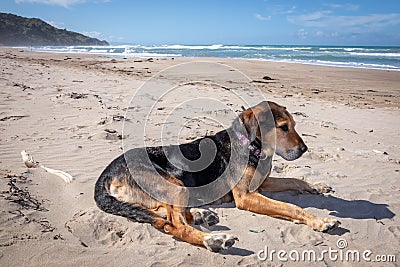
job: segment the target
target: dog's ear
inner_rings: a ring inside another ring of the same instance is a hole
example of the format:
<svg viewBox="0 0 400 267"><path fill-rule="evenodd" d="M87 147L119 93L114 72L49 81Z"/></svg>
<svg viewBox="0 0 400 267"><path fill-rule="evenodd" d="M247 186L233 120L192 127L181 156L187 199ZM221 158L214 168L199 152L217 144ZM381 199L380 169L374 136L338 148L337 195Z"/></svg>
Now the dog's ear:
<svg viewBox="0 0 400 267"><path fill-rule="evenodd" d="M273 116L272 120L273 119L275 123L279 120L286 111L286 107L279 105L273 102L268 102L270 110L270 115L274 115Z"/></svg>
<svg viewBox="0 0 400 267"><path fill-rule="evenodd" d="M256 138L258 126L258 122L256 116L254 112L251 108L249 108L240 115L240 118L244 125L248 134L248 136L251 142L255 140Z"/></svg>

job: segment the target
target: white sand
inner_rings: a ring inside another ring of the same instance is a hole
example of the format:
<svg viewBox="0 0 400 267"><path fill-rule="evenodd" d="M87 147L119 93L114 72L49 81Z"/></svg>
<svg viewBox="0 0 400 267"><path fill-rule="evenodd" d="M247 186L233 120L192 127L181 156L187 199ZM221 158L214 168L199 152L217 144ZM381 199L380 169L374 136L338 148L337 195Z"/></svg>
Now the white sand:
<svg viewBox="0 0 400 267"><path fill-rule="evenodd" d="M275 157L273 176L303 178L311 182L322 181L334 187L336 193L327 195L297 195L293 193L276 193L268 196L299 205L315 215L337 217L343 224L331 234L315 232L306 226L234 209L233 204L212 207L220 216L220 223L207 231L223 231L238 236L240 241L232 248L219 254L177 240L154 229L149 225L130 222L123 218L110 215L98 210L93 199L94 183L107 164L122 152L122 143L118 136L122 131L122 118L133 94L147 78L166 67L195 59L156 60L152 61L132 59L91 58L79 55L41 54L2 48L0 52L0 174L0 266L89 266L97 265L140 266L239 265L250 266L262 264L275 266L294 266L293 262L281 262L276 258L272 261L260 262L256 253L267 245L269 249L299 250L313 249L318 253L325 249L337 249L336 241L343 237L349 245L346 249L371 250L374 254L390 254L400 258L400 221L397 215L400 211L400 149L399 145L400 129L400 73L390 71L349 69L266 62L225 59L208 59L213 62L221 62L237 68L256 81L267 98L286 106L294 115L298 128L310 150L301 159L291 162ZM20 152L25 149L45 166L69 172L75 179L72 184L66 184L59 178L40 169L27 169L22 163ZM182 132L179 140L191 139L221 129L210 123L204 123ZM225 99L224 92L211 86L191 85L215 98ZM164 121L170 106L151 117L150 128ZM352 262L331 261L327 256L324 262L313 263L318 266L353 266ZM137 104L138 117L147 112L149 107ZM159 141L149 133L150 143L155 144ZM268 81L262 79L265 74L276 80ZM164 82L174 82L174 77L166 77ZM169 140L178 140L172 132ZM105 129L116 130L116 133L105 132Z"/></svg>

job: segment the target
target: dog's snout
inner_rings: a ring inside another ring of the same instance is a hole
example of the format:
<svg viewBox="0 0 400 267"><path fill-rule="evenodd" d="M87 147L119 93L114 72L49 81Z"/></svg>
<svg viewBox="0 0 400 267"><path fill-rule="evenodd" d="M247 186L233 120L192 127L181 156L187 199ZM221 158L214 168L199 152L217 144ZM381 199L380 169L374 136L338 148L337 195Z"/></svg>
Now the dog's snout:
<svg viewBox="0 0 400 267"><path fill-rule="evenodd" d="M300 147L300 150L303 152L301 153L305 153L308 149L308 147L304 144L303 143Z"/></svg>

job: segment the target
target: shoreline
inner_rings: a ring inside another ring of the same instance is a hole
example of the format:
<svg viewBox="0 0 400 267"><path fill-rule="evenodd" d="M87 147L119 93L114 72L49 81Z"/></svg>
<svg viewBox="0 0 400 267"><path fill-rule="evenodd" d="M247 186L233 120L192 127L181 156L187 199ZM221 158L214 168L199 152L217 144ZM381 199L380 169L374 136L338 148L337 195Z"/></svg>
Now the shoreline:
<svg viewBox="0 0 400 267"><path fill-rule="evenodd" d="M24 54L39 62L50 59L50 63L57 65L69 65L81 68L88 61L90 68L101 72L118 73L124 73L128 77L132 77L140 79L146 79L165 68L178 64L190 62L203 61L227 64L245 74L266 94L301 97L312 99L314 98L341 103L346 105L364 108L385 107L400 109L400 91L396 89L400 83L400 76L398 71L390 70L351 68L332 66L322 66L305 64L259 60L224 58L199 58L195 57L159 58L124 58L87 54L34 52L13 48L0 48L1 53L8 51L20 56L19 60L24 60ZM124 66L127 64L137 65L136 69ZM269 76L274 80L263 80L263 76ZM146 72L151 64L151 73ZM336 85L333 87L326 86L331 83ZM71 64L63 64L67 62Z"/></svg>
<svg viewBox="0 0 400 267"><path fill-rule="evenodd" d="M385 48L387 49L394 48L400 48L395 46L389 46L385 47L377 46L364 47L360 46L351 46L347 47L343 46L297 46L293 45L283 46L275 45L267 46L263 45L257 46L215 45L206 46L190 45L176 45L154 46L132 45L112 45L110 46L78 46L82 51L82 48L93 49L94 53L89 51L83 52L64 51L46 50L40 50L40 47L16 47L28 50L32 52L57 53L65 54L63 53L85 54L95 56L103 56L113 58L144 58L148 57L159 58L197 58L201 59L214 58L211 56L194 56L182 54L184 52L183 47L193 52L193 50L200 51L198 47L208 48L212 51L224 47L229 50L237 47L249 49L260 47L269 47L274 48L285 47L302 50L303 49L307 50L310 48L320 48L323 50L330 49L345 49L349 54L357 52L350 52L359 49ZM217 58L225 58L236 59L270 61L270 62L295 63L316 66L324 66L344 68L369 69L396 71L400 71L399 66L386 65L383 63L380 64L374 63L351 61L332 61L320 59L281 59L278 57L269 59L267 58L247 57L222 56ZM133 53L114 53L107 50L113 48L112 50L129 47L138 48L142 48L142 51L138 51ZM95 48L99 49L103 48L107 49L106 51L98 50L97 54ZM160 50L161 48L166 49L165 54ZM58 49L63 49L65 46L59 46ZM226 53L226 51L222 49L221 53ZM175 50L178 54L173 54ZM153 48L157 51L152 52ZM75 46L67 46L71 48Z"/></svg>

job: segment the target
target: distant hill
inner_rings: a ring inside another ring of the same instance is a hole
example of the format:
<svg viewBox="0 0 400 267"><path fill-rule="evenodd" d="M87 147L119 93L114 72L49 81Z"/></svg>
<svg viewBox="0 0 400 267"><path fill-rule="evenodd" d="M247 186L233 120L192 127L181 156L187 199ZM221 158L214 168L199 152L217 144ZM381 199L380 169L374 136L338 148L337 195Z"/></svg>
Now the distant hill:
<svg viewBox="0 0 400 267"><path fill-rule="evenodd" d="M109 45L106 41L102 41L97 39L86 36L82 34L54 27L40 19L34 18L28 18L6 13L0 13L0 45L5 46L55 46L78 45Z"/></svg>

